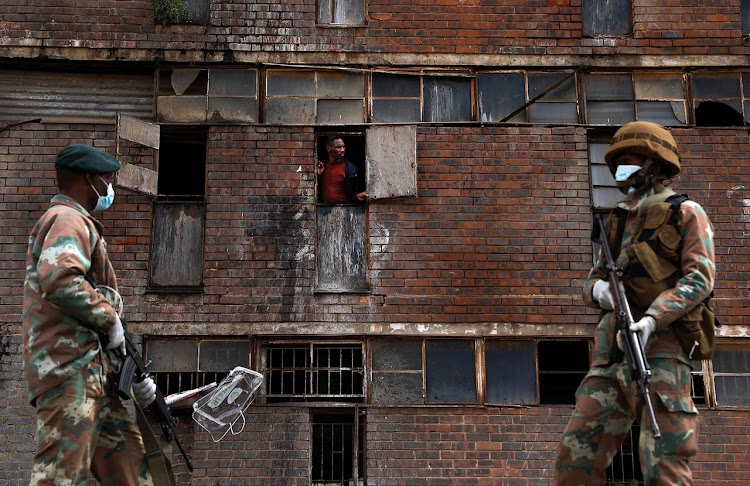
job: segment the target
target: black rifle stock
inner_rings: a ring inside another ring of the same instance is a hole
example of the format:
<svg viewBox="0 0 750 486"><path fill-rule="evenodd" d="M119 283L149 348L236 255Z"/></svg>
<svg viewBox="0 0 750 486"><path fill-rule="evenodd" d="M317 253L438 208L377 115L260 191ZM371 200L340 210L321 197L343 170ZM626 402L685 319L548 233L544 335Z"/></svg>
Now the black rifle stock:
<svg viewBox="0 0 750 486"><path fill-rule="evenodd" d="M596 222L592 236L592 240L599 243L602 247L606 261L606 266L609 283L614 302L614 311L619 325L616 333L622 333L625 346L625 354L631 373L631 377L637 386L638 392L646 407L651 421L654 438L658 440L661 436L655 416L649 390L649 381L651 377L651 371L646 358L643 345L637 332L630 331L630 327L635 323L627 299L622 279L623 272L615 263L606 233L603 214L596 214L595 218Z"/></svg>
<svg viewBox="0 0 750 486"><path fill-rule="evenodd" d="M138 383L147 377L147 370L148 364L144 366L141 356L133 344L126 329L125 333L126 355L123 361L117 386L119 396L124 400L131 399L131 390L133 383ZM154 415L162 429L165 439L169 442L173 440L184 458L188 469L192 472L194 468L186 452L180 442L175 430L176 423L160 389L157 387L155 400L147 407Z"/></svg>

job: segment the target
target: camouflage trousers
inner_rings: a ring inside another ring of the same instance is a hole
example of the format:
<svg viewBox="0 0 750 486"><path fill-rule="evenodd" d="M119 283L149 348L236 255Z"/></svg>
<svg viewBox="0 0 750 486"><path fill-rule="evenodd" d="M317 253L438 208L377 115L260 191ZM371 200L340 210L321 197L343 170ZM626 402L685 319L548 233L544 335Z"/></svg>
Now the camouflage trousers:
<svg viewBox="0 0 750 486"><path fill-rule="evenodd" d="M34 459L30 486L85 486L89 469L102 486L154 486L149 472L140 431L131 419L119 398L106 395L107 379L102 373L102 367L96 363L91 363L60 385L37 398L37 449Z"/></svg>
<svg viewBox="0 0 750 486"><path fill-rule="evenodd" d="M636 418L641 424L639 446L640 463L646 485L691 485L693 481L688 461L697 452L699 420L697 411L690 396L691 370L689 366L676 360L666 359L650 359L649 363L652 373L649 389L661 438L655 440L647 409L643 404L631 379L628 364L620 363L605 367L592 367L576 391L576 407L558 446L555 467L555 485L604 485L607 469Z"/></svg>

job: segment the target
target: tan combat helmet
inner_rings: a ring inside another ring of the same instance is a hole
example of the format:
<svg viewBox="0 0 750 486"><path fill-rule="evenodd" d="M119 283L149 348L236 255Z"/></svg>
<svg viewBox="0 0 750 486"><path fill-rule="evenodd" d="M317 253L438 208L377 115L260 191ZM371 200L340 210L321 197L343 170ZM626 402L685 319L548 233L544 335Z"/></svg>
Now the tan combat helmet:
<svg viewBox="0 0 750 486"><path fill-rule="evenodd" d="M605 155L605 160L613 176L616 170L614 159L620 154L630 152L644 155L656 161L662 162L669 178L673 177L680 172L680 159L677 144L669 131L660 125L654 123L637 121L628 123L622 127L615 133L610 146Z"/></svg>

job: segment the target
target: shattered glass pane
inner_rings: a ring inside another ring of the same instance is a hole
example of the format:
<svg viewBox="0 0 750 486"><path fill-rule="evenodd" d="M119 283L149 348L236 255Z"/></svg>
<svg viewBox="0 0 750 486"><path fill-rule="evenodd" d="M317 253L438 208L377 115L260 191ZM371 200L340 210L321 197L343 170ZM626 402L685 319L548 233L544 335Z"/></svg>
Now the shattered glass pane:
<svg viewBox="0 0 750 486"><path fill-rule="evenodd" d="M654 101L637 101L636 106L638 116L638 120L654 122L663 125L681 125L686 123L685 105L684 102Z"/></svg>

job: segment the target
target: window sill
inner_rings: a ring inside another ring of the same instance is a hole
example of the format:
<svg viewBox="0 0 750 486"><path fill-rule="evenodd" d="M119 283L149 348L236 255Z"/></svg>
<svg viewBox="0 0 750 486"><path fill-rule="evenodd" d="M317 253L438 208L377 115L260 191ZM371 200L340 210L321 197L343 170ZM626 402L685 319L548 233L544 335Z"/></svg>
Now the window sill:
<svg viewBox="0 0 750 486"><path fill-rule="evenodd" d="M322 23L316 23L316 27L321 28L328 29L351 28L367 28L367 23L355 24L336 24L330 23L332 24Z"/></svg>
<svg viewBox="0 0 750 486"><path fill-rule="evenodd" d="M202 294L204 290L203 286L192 287L168 286L161 287L157 286L146 286L146 294Z"/></svg>

